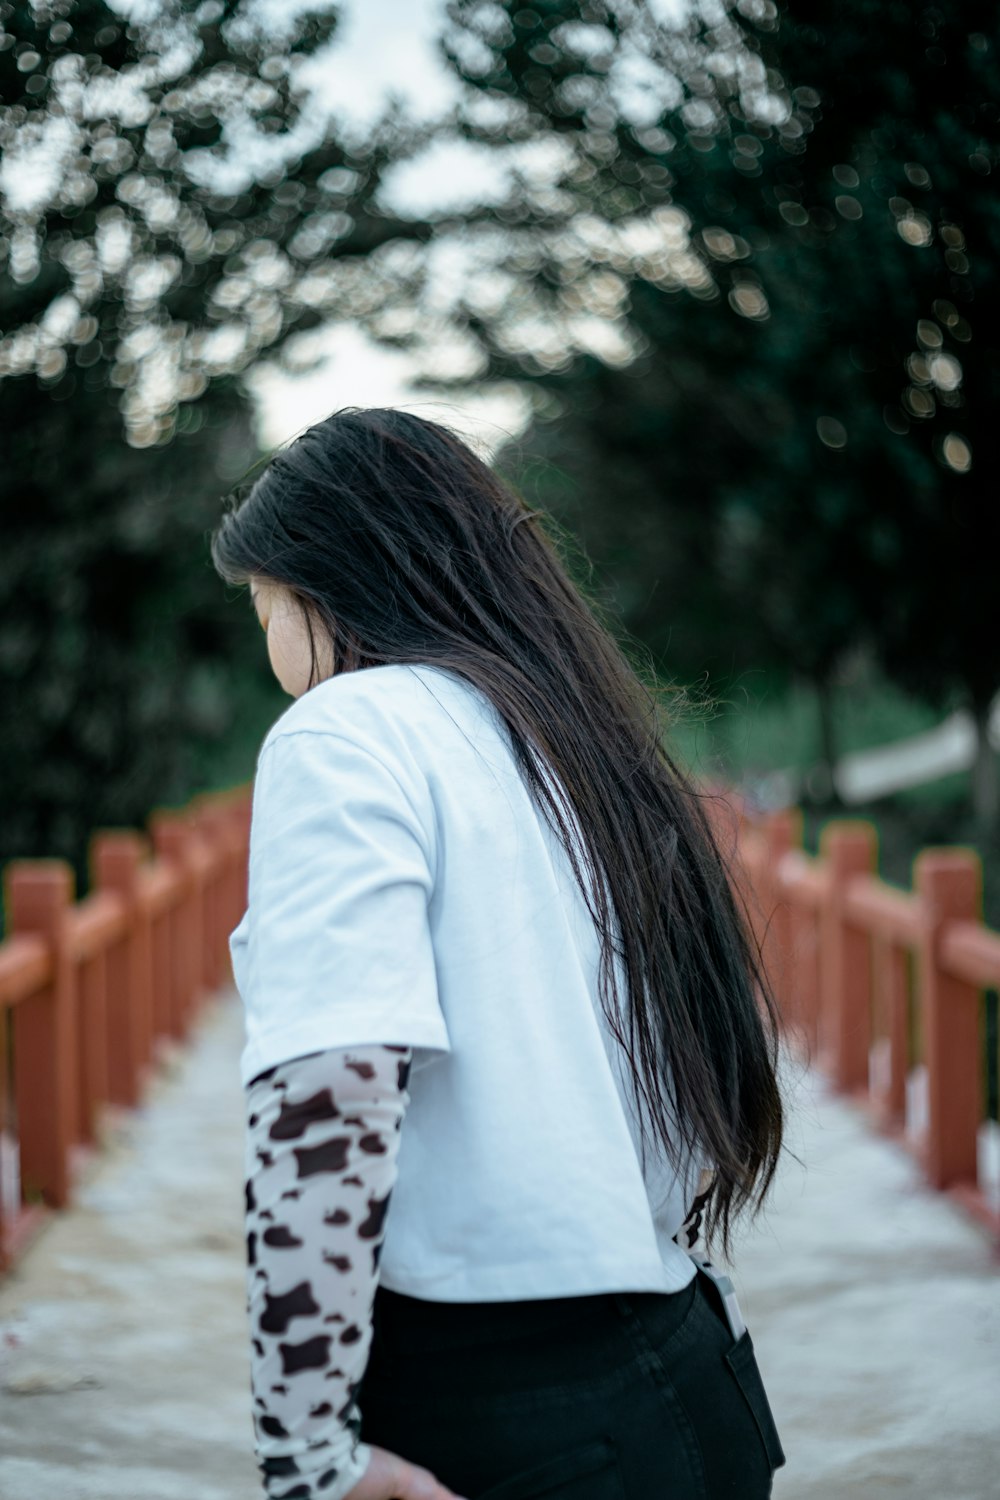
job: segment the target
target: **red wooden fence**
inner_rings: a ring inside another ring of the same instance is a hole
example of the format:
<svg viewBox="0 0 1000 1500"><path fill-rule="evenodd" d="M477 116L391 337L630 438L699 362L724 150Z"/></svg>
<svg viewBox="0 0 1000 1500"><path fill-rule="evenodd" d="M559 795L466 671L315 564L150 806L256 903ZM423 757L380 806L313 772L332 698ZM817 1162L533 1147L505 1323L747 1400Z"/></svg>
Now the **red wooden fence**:
<svg viewBox="0 0 1000 1500"><path fill-rule="evenodd" d="M150 817L148 836L132 830L101 830L91 842L91 894L74 902L72 869L62 860L13 860L2 873L8 935L0 945L0 1272L10 1267L51 1212L68 1204L85 1158L100 1147L102 1112L139 1104L165 1038L183 1040L205 997L231 980L227 939L245 910L251 785L202 797L179 812L159 810ZM876 830L868 823L834 820L823 829L820 857L811 858L801 849L801 816L795 809L756 818L737 805L735 819L716 813L757 930L790 1044L808 1055L841 1091L865 1107L876 1127L897 1137L918 1159L931 1185L948 1192L1000 1239L1000 1189L980 1169L985 1116L980 1019L982 991L1000 985L1000 935L982 926L980 859L969 849L927 849L915 861L915 891L889 887L876 876Z"/></svg>
<svg viewBox="0 0 1000 1500"><path fill-rule="evenodd" d="M250 804L247 786L198 798L182 811L157 810L150 818L148 836L131 829L98 831L90 843L90 894L75 902L73 868L61 859L12 860L3 871L6 936L0 947L0 1272L10 1268L52 1210L66 1206L87 1156L100 1146L102 1111L139 1104L165 1038L184 1039L205 997L231 979L228 937L245 909Z"/></svg>
<svg viewBox="0 0 1000 1500"><path fill-rule="evenodd" d="M991 1231L1000 1250L1000 1127L986 1118L984 992L1000 986L1000 934L982 925L982 860L971 848L927 848L914 860L914 890L887 885L877 874L877 833L872 823L849 820L830 821L821 832L819 857L809 857L801 847L802 815L793 808L758 818L744 814L739 820L739 853L754 921L782 1015L784 1033L793 1048L809 1058L840 1092L865 1109L873 1125L912 1152L932 1187L945 1191Z"/></svg>

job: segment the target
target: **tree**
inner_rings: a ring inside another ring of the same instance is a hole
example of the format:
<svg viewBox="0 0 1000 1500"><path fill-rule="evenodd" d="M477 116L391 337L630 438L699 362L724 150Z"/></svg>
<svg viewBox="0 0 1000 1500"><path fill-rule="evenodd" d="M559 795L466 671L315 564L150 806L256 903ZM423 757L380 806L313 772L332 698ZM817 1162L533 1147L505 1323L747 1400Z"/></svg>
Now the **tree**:
<svg viewBox="0 0 1000 1500"><path fill-rule="evenodd" d="M337 16L324 4L263 13L252 3L168 3L123 14L94 0L0 4L0 144L4 151L0 224L0 421L4 435L0 679L9 711L0 734L5 773L0 790L0 858L60 854L73 860L81 889L87 885L86 843L93 826L142 824L154 803L179 802L204 785L235 731L242 738L249 773L251 745L280 702L246 614L234 615L209 561L207 542L221 499L259 457L243 373L263 349L292 361L292 336L345 308L383 313L419 285L418 249L430 227L392 219L375 202L385 164L421 144L391 109L365 141L347 141L309 102L304 66L333 35Z"/></svg>
<svg viewBox="0 0 1000 1500"><path fill-rule="evenodd" d="M841 492L861 495L865 510L845 520L867 535L866 550L882 582L881 596L867 612L866 634L887 670L902 686L943 707L962 700L974 713L980 745L972 786L982 835L995 830L998 802L996 762L986 737L987 714L1000 680L1000 609L985 538L991 533L992 487L998 440L993 411L998 365L1000 231L990 179L1000 166L1000 28L995 7L972 0L948 7L875 4L870 0L835 6L825 2L807 9L783 5L775 43L785 72L813 86L819 105L798 181L787 182L786 212L805 222L789 226L799 236L816 220L823 242L809 245L827 288L827 330L838 355L839 402L822 437L833 460L847 457Z"/></svg>
<svg viewBox="0 0 1000 1500"><path fill-rule="evenodd" d="M586 421L590 449L616 446L604 415L622 425L619 402L584 403L581 419L560 395L570 364L580 363L577 394L588 379L572 323L608 307L609 266L616 282L611 311L642 358L651 401L662 400L662 436L677 435L697 468L707 447L719 458L708 485L663 484L663 443L632 449L627 506L646 537L683 535L680 513L697 506L712 534L713 589L750 611L778 657L825 688L847 650L865 645L899 683L944 707L964 696L982 727L998 678L997 598L984 539L995 433L987 414L996 380L996 222L988 178L997 165L997 25L993 9L971 2L943 10L857 1L808 7L749 0L728 9L695 5L677 28L654 24L650 6L596 0L541 0L529 7L454 1L448 55L469 93L458 127L469 139L501 150L512 134L558 142L559 175L496 211L510 239L503 269L517 287L492 313L470 296L465 313L495 372L506 376L517 358L529 380L551 393L568 448ZM679 600L670 589L650 592L643 629L676 639ZM548 328L551 346L533 361L517 329L528 322ZM996 804L983 773L975 779L984 823ZM626 98L628 72L644 86ZM685 393L668 372L688 371Z"/></svg>

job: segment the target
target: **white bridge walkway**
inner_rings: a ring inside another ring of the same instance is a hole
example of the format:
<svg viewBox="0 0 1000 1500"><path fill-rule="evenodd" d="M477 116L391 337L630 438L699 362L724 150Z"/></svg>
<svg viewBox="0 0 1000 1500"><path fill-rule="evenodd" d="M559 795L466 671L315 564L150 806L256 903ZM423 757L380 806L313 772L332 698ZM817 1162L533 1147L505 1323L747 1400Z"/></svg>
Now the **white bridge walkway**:
<svg viewBox="0 0 1000 1500"><path fill-rule="evenodd" d="M243 1243L242 1100L236 1071L243 1019L236 991L228 991L202 1012L192 1045L175 1051L137 1112L118 1116L70 1211L52 1218L15 1272L0 1282L0 1495L6 1500L246 1500L262 1493L252 1458ZM1000 1266L986 1234L925 1187L902 1150L872 1135L861 1117L811 1074L796 1079L788 1142L804 1166L787 1156L763 1218L742 1232L734 1275L789 1461L775 1481L775 1500L941 1500L997 1500L1000 1483Z"/></svg>

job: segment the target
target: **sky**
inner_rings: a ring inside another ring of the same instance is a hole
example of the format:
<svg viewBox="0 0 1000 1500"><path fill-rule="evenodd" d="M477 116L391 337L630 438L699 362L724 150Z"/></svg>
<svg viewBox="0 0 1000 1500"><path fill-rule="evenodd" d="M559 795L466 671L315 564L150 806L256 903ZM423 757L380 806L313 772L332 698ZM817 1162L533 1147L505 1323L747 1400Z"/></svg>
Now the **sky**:
<svg viewBox="0 0 1000 1500"><path fill-rule="evenodd" d="M429 401L408 384L412 366L403 352L374 345L354 325L332 325L319 339L328 356L321 368L304 376L289 376L271 366L259 366L251 382L258 405L260 439L271 448L345 403L402 405L458 428L489 454L505 436L518 437L530 417L528 401L512 384L484 399L457 395L452 402ZM392 92L404 100L413 119L427 119L442 115L457 97L457 85L436 52L434 42L444 22L444 0L342 0L340 25L330 55L322 65L320 88L325 106L352 129L371 124ZM411 213L465 206L499 191L503 179L492 154L458 141L435 146L420 163L406 164L387 179L387 202L400 211ZM646 0L656 19L669 26L682 23L693 0Z"/></svg>
<svg viewBox="0 0 1000 1500"><path fill-rule="evenodd" d="M404 406L458 430L488 456L505 438L518 436L529 418L528 401L510 385L487 398L457 396L451 400L431 399L411 387L412 363L403 351L377 346L354 325L332 324L315 342L328 354L324 365L304 376L291 376L265 364L257 367L250 382L257 402L260 437L268 448L284 442L309 424L345 404ZM374 120L392 91L403 99L415 120L442 115L456 98L457 86L435 54L433 42L443 20L443 0L343 0L342 17L330 58L323 64L321 89L324 101L336 116L359 130ZM397 173L391 183L392 206L413 214L480 200L494 171L485 167L480 153L457 143L436 148L423 163Z"/></svg>
<svg viewBox="0 0 1000 1500"><path fill-rule="evenodd" d="M447 400L429 397L414 387L415 364L403 351L371 341L356 324L332 323L309 337L310 350L320 362L307 373L294 374L263 358L245 377L256 404L259 437L267 450L278 446L341 405L399 405L447 421L488 454L505 439L518 437L531 417L528 399L514 382L491 388L489 395L456 392ZM321 113L330 116L343 139L363 135L394 96L415 123L444 117L459 96L460 86L437 51L437 40L447 22L444 0L337 0L339 19L333 43L302 69L302 82L310 88ZM413 217L456 210L505 196L507 169L515 161L525 174L551 181L558 142L540 138L503 151L455 139L439 139L418 158L388 170L381 195L386 207ZM73 142L56 140L61 122L55 118L46 137L0 164L0 190L8 201L45 194L45 167L62 172ZM429 276L434 302L447 302L461 282L464 263L456 238L432 247ZM638 124L648 109L658 118L664 99L647 94L626 68L618 99ZM720 0L644 0L656 19L669 26L682 23L690 6L724 9ZM254 7L277 26L309 0L253 0ZM435 364L454 364L462 349L444 334L431 345ZM155 11L160 0L108 0L120 14L135 16ZM232 160L238 176L246 171L245 142L233 140Z"/></svg>

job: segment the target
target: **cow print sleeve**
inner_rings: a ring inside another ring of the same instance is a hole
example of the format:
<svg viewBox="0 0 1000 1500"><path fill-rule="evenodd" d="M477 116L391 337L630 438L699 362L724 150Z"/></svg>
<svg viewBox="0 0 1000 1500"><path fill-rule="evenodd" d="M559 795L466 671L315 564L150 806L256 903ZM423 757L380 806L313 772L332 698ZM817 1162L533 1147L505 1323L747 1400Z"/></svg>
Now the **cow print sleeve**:
<svg viewBox="0 0 1000 1500"><path fill-rule="evenodd" d="M247 1299L251 1338L251 1380L256 1457L267 1496L277 1500L340 1500L364 1474L372 1451L360 1439L361 1422L355 1399L368 1359L372 1333L371 1321L386 1217L396 1175L400 1128L409 1096L406 1090L412 1056L411 1047L374 1044L309 1053L265 1070L247 1085L246 1177Z"/></svg>
<svg viewBox="0 0 1000 1500"><path fill-rule="evenodd" d="M684 1222L672 1239L685 1250L691 1250L697 1243L701 1233L703 1216L712 1192L715 1176L713 1169L702 1169L695 1196L689 1208Z"/></svg>

